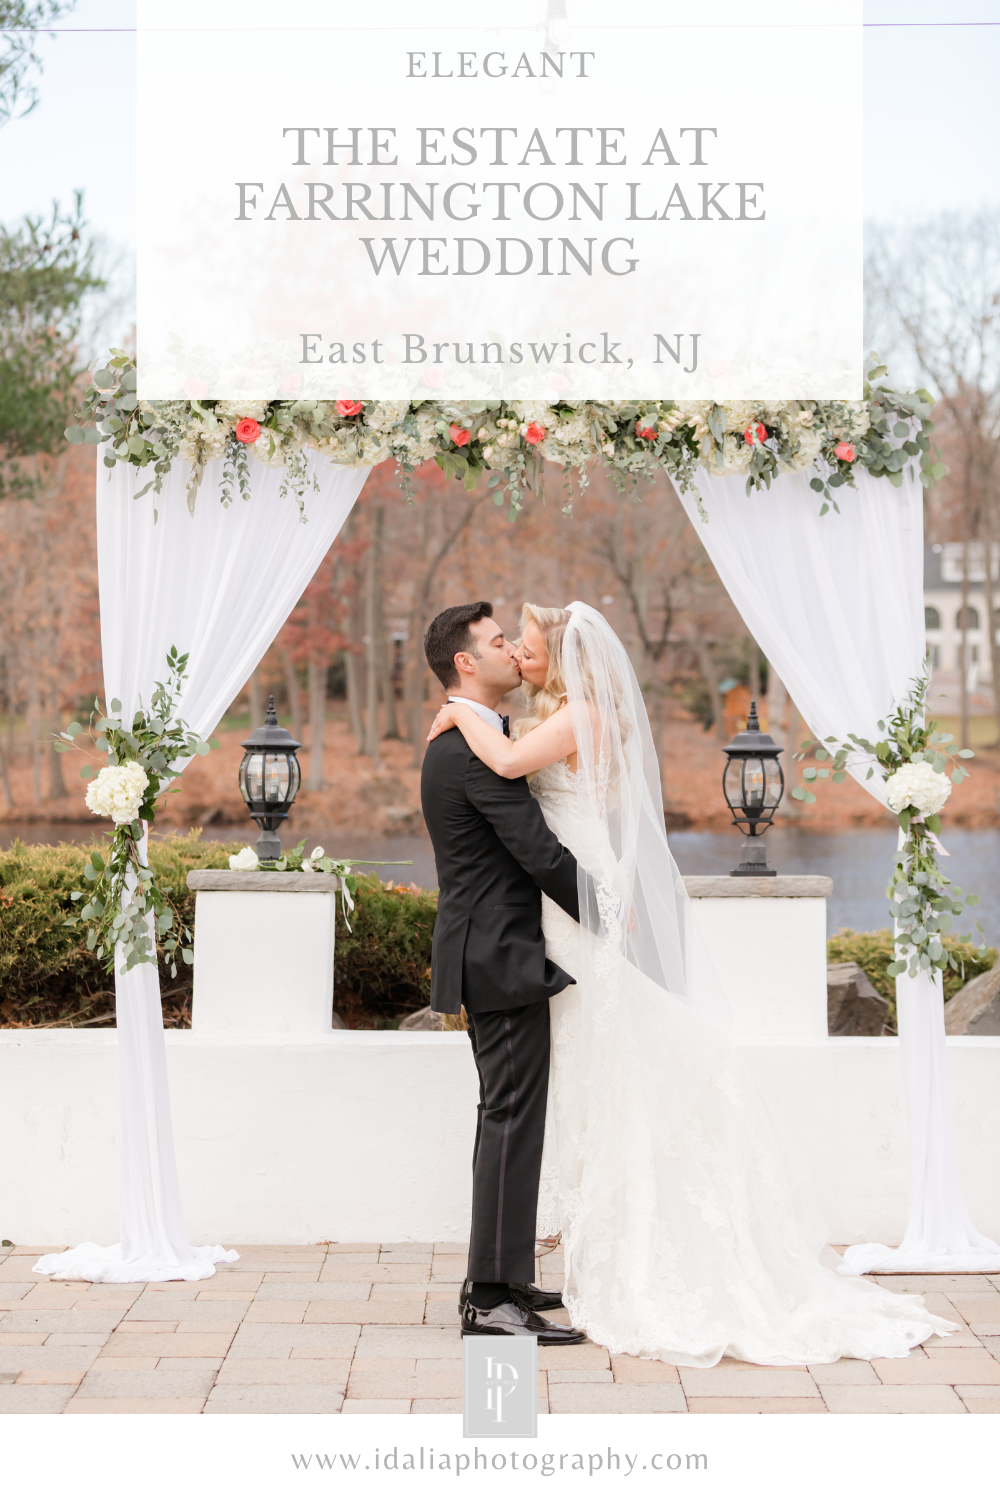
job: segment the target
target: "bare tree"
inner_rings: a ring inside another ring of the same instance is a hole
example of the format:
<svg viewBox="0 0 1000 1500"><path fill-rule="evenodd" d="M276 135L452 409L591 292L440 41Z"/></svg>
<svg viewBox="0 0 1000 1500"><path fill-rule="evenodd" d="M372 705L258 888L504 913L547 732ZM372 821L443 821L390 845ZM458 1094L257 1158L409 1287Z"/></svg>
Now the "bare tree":
<svg viewBox="0 0 1000 1500"><path fill-rule="evenodd" d="M381 616L380 606L382 549L384 511L381 505L373 505L370 510L371 520L371 539L367 554L365 598L366 696L365 712L366 718L365 753L370 756L375 770L379 769L381 761L378 703L379 673L379 632Z"/></svg>
<svg viewBox="0 0 1000 1500"><path fill-rule="evenodd" d="M984 593L994 694L1000 716L1000 650L993 575L994 543L1000 542L997 446L1000 439L1000 209L968 215L944 214L926 224L900 231L876 231L865 268L869 309L889 341L886 349L898 348L937 391L937 412L951 472L944 488L963 547L961 674L960 688L963 744L968 742L968 667L966 645L970 543L986 555Z"/></svg>
<svg viewBox="0 0 1000 1500"><path fill-rule="evenodd" d="M426 683L426 669L423 652L423 637L430 618L431 599L437 574L442 564L471 523L478 507L486 496L482 491L469 497L457 516L447 516L442 496L427 495L423 520L423 552L425 564L415 586L409 615L407 691L409 726L409 735L413 748L413 765L418 768L422 763L424 748L423 713ZM441 522L440 534L435 538L435 522L439 518Z"/></svg>

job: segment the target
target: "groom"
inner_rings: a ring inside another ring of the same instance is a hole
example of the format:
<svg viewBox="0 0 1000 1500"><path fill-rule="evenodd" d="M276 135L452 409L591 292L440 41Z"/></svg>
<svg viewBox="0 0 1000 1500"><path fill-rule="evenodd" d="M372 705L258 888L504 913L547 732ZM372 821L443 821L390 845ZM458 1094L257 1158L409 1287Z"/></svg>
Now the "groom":
<svg viewBox="0 0 1000 1500"><path fill-rule="evenodd" d="M481 1087L473 1162L473 1210L467 1278L460 1303L463 1334L536 1335L542 1345L582 1343L585 1333L542 1318L539 1312L562 1305L560 1296L532 1286L537 1201L545 1118L549 1062L549 998L576 981L547 958L541 926L541 890L578 921L577 861L549 830L524 778L503 779L473 755L460 732L454 728L431 741L424 760L421 786L422 808L435 852L440 891L432 951L431 1008L454 1015L464 1006ZM499 733L507 733L507 721L494 711L502 698L522 681L513 648L492 616L492 604L482 601L447 609L433 620L424 639L426 659L450 697L467 703Z"/></svg>

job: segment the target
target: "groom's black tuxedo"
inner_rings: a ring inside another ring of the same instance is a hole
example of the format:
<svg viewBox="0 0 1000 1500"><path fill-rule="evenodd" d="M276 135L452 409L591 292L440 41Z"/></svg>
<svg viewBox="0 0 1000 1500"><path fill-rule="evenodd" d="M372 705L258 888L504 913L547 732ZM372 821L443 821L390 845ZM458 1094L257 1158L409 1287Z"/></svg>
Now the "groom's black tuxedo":
<svg viewBox="0 0 1000 1500"><path fill-rule="evenodd" d="M546 1000L575 981L546 957L541 925L541 890L578 921L577 861L548 828L524 777L504 779L473 755L461 733L453 728L431 741L424 760L421 785L422 809L434 848L440 891L432 951L431 1009L457 1015L463 1003L468 1013L511 1009Z"/></svg>
<svg viewBox="0 0 1000 1500"><path fill-rule="evenodd" d="M577 861L550 832L524 778L503 779L473 755L460 731L452 729L432 740L424 760L421 787L423 813L434 847L440 890L432 950L431 1008L455 1014L464 1003L481 1086L473 1164L473 1199L468 1276L474 1282L523 1283L533 1280L535 1226L549 1068L549 998L576 981L546 957L541 922L542 890L578 921Z"/></svg>

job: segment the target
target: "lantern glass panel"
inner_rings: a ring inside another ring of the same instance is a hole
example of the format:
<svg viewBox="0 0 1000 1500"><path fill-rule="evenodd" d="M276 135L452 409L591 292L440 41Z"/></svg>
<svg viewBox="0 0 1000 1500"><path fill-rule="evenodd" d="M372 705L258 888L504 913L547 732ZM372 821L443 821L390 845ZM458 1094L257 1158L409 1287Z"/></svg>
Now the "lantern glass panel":
<svg viewBox="0 0 1000 1500"><path fill-rule="evenodd" d="M742 806L743 798L742 773L742 759L732 758L727 763L724 778L724 794L729 805L734 811Z"/></svg>
<svg viewBox="0 0 1000 1500"><path fill-rule="evenodd" d="M770 810L776 808L780 802L783 790L783 778L780 766L777 760L769 758L765 762L766 785L765 798L765 805Z"/></svg>
<svg viewBox="0 0 1000 1500"><path fill-rule="evenodd" d="M285 752L266 752L256 751L247 754L241 767L241 790L247 802L279 804L293 800L299 788L300 775L297 760Z"/></svg>
<svg viewBox="0 0 1000 1500"><path fill-rule="evenodd" d="M765 790L765 775L763 761L757 757L748 757L744 764L743 787L744 798L743 807L747 813L761 812L764 806Z"/></svg>

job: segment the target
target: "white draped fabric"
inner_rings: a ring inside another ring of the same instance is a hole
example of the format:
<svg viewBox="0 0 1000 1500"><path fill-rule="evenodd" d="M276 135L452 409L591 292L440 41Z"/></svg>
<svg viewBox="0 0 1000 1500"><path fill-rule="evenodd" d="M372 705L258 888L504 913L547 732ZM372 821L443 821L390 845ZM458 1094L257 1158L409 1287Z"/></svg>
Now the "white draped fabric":
<svg viewBox="0 0 1000 1500"><path fill-rule="evenodd" d="M707 475L702 468L697 479L710 520L703 524L691 495L680 497L726 588L751 633L777 671L814 735L844 739L851 732L876 740L878 724L920 673L924 655L922 489L908 476L900 489L859 470L856 490L839 490L840 512L819 516L819 498L809 487L808 474L781 476L769 489L747 495L743 477ZM1000 1271L1000 1248L973 1228L958 1186L940 978L902 976L896 980L899 1041L909 1128L909 1224L899 1249L876 1245L854 1246L845 1257L845 1271ZM863 769L857 779L884 805L884 784L878 775L865 782Z"/></svg>
<svg viewBox="0 0 1000 1500"><path fill-rule="evenodd" d="M279 496L284 472L253 464L249 502L236 498L227 510L220 502L222 462L207 465L192 518L185 493L190 466L174 464L159 496L134 497L148 477L124 466L97 470L98 563L106 698L120 699L126 719L165 677L166 654L171 645L191 655L179 713L206 739L261 659L343 525L370 470L339 467L317 457L309 466L320 488L307 494L307 524L301 524L295 498ZM104 1247L88 1242L62 1254L43 1256L33 1269L59 1277L114 1282L195 1280L213 1276L215 1263L239 1258L220 1246L192 1247L186 1231L175 1164L158 977L154 965L143 964L115 977L119 1055L120 1244Z"/></svg>

